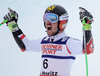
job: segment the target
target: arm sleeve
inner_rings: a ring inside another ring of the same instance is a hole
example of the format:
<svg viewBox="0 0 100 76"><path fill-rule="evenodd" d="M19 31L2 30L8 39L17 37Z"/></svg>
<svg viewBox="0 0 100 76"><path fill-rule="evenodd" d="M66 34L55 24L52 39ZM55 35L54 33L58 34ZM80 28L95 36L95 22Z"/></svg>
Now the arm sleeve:
<svg viewBox="0 0 100 76"><path fill-rule="evenodd" d="M26 47L26 51L30 51L39 52L41 51L41 43L40 45L41 39L34 40L30 40L25 37L23 40L22 40Z"/></svg>
<svg viewBox="0 0 100 76"><path fill-rule="evenodd" d="M86 44L86 50L87 54L89 54L93 53L94 49L93 39L92 35L91 30L87 30L89 31L85 31L85 38L86 42L85 40ZM83 53L85 53L84 38L84 34L83 37Z"/></svg>
<svg viewBox="0 0 100 76"><path fill-rule="evenodd" d="M23 50L23 52L26 51L32 51L39 52L41 49L41 44L40 46L41 39L35 40L30 40L26 38L26 37L21 30L20 28L19 30L18 30L14 32L12 32L13 35L16 42L20 48L22 52Z"/></svg>
<svg viewBox="0 0 100 76"><path fill-rule="evenodd" d="M75 55L81 54L85 54L85 50L84 41L84 37L83 39L83 43L79 40L73 38L69 38L66 45L68 47L70 54ZM90 31L85 31L86 47L86 51L88 55L89 54L93 53L94 49L93 39L91 31L89 30Z"/></svg>
<svg viewBox="0 0 100 76"><path fill-rule="evenodd" d="M83 54L82 47L82 42L80 40L72 38L69 38L66 45L67 46L69 50L71 55L76 55Z"/></svg>

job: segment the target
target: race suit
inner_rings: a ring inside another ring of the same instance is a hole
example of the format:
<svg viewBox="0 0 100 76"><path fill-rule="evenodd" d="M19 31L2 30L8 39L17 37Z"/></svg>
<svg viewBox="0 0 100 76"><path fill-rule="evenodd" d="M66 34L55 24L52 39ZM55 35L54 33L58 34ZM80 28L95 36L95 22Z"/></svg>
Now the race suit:
<svg viewBox="0 0 100 76"><path fill-rule="evenodd" d="M42 52L41 59L42 57L41 67L40 76L70 76L71 67L74 61L75 61L76 55L83 54L85 53L84 49L84 45L83 44L80 40L67 36L65 32L63 32L54 36L47 36L38 40L31 40L27 39L27 38L20 29L18 31L14 32L12 32L15 39L17 43L22 51L29 51ZM90 30L85 32L86 33L87 53L88 54L93 53L93 40L92 35Z"/></svg>

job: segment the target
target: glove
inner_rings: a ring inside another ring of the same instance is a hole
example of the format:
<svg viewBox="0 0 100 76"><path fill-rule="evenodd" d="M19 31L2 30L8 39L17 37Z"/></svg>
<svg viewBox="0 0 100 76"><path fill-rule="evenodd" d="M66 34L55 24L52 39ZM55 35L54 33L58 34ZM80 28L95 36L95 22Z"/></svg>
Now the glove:
<svg viewBox="0 0 100 76"><path fill-rule="evenodd" d="M80 6L81 11L79 12L81 23L82 21L83 26L83 30L91 30L92 29L91 25L93 21L93 17L90 12L89 12L83 8L81 7Z"/></svg>
<svg viewBox="0 0 100 76"><path fill-rule="evenodd" d="M9 25L9 29L13 32L17 31L19 28L17 24L18 18L18 14L14 11L12 9L8 8L9 12L9 13L4 16L4 20L7 20L6 24L7 24L8 27Z"/></svg>

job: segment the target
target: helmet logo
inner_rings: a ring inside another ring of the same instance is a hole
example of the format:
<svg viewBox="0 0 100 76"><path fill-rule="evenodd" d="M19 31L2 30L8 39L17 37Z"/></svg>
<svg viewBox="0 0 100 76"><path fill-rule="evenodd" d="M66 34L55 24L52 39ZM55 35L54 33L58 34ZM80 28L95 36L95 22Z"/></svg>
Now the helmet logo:
<svg viewBox="0 0 100 76"><path fill-rule="evenodd" d="M53 6L48 7L48 10L52 10L56 7L52 5Z"/></svg>

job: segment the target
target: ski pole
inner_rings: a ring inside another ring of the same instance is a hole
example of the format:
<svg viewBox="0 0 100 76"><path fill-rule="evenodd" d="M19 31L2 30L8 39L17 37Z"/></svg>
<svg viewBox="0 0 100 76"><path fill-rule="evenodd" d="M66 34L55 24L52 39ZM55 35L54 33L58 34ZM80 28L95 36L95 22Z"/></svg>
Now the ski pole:
<svg viewBox="0 0 100 76"><path fill-rule="evenodd" d="M88 76L88 63L87 54L86 43L85 34L85 30L83 30L83 33L84 43L85 55L86 68L86 76Z"/></svg>
<svg viewBox="0 0 100 76"><path fill-rule="evenodd" d="M85 34L85 30L83 30L83 38L84 42L83 40L84 45L85 55L86 69L86 76L88 76L88 62L87 55L86 42ZM82 10L86 12L89 12L87 10L81 7L78 8L81 10L82 12ZM92 15L91 17L93 18Z"/></svg>
<svg viewBox="0 0 100 76"><path fill-rule="evenodd" d="M12 9L8 8L8 9L11 14L11 15L13 19L14 15ZM4 20L4 21L0 23L0 26L7 22L9 20Z"/></svg>
<svg viewBox="0 0 100 76"><path fill-rule="evenodd" d="M9 20L4 20L4 21L0 23L0 26L7 22Z"/></svg>

